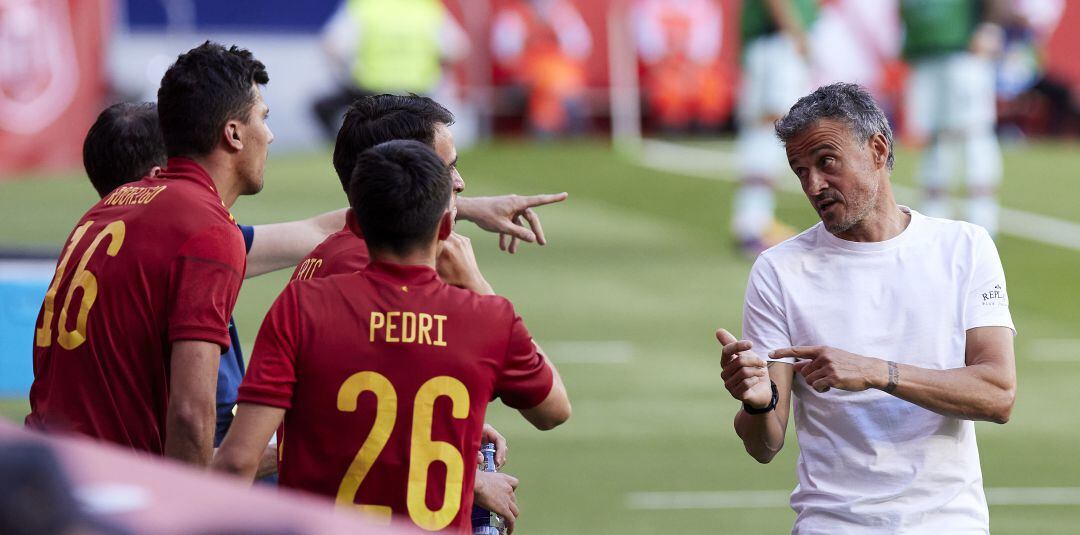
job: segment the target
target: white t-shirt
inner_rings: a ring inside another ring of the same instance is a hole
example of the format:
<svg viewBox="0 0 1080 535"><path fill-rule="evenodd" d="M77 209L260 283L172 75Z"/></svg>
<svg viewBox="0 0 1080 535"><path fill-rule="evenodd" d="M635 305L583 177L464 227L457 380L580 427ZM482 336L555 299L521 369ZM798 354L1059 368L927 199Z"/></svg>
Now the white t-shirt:
<svg viewBox="0 0 1080 535"><path fill-rule="evenodd" d="M829 233L821 223L760 255L752 269L746 294L742 333L762 358L774 349L803 345L826 345L859 354L930 369L951 369L965 366L966 329L998 325L1013 329L1001 263L994 243L985 230L969 223L930 218L902 206L912 216L907 229L886 242L860 243L845 241ZM796 431L801 451L797 462L797 484L790 501L798 516L793 531L798 534L899 533L969 534L989 532L989 522L973 421L943 416L877 390L850 392L835 389L819 394L796 373L792 391Z"/></svg>

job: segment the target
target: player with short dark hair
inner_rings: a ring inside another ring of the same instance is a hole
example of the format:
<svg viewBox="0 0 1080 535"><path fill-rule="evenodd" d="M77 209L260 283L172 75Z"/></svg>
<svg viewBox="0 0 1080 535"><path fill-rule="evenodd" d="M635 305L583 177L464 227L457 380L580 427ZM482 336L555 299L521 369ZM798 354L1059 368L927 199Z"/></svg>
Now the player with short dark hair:
<svg viewBox="0 0 1080 535"><path fill-rule="evenodd" d="M284 422L280 484L334 497L339 505L357 508L389 521L390 514L405 516L423 529L469 532L471 494L486 405L497 396L540 429L552 429L570 417L570 404L555 368L535 344L508 300L452 286L440 280L434 268L439 242L450 236L453 223L451 178L437 153L416 141L391 141L367 150L357 161L349 198L368 241L373 262L362 271L289 284L271 307L261 329L241 392L237 417L214 461L214 468L252 478L265 440ZM435 462L444 468L428 470Z"/></svg>
<svg viewBox="0 0 1080 535"><path fill-rule="evenodd" d="M412 95L405 96L388 94L358 98L350 105L337 136L333 156L333 164L344 190L348 191L357 158L367 149L387 141L397 139L418 141L434 148L440 125L450 127L455 121L453 114L431 98Z"/></svg>
<svg viewBox="0 0 1080 535"><path fill-rule="evenodd" d="M458 205L465 205L472 221L485 222L481 227L496 231L500 228L519 233L526 230L514 224L520 215L527 216L536 232L538 243L545 244L538 218L529 207L564 200L565 194L528 197L509 196L467 199L456 196L465 186L457 168L457 153L449 127L455 121L452 113L430 98L417 96L377 95L358 99L350 106L339 131L332 161L343 188L348 193L358 155L371 147L393 140L414 140L432 147L449 168L453 182L456 220ZM369 261L368 250L354 213L350 211L344 228L330 236L310 252L294 271L293 281L358 271L366 267ZM477 267L470 239L453 232L442 244L439 254L438 271L444 282L483 293L493 293ZM474 490L476 503L499 514L512 526L518 513L514 491L518 480L507 474L478 471ZM497 464L501 466L506 460L505 440L492 426L485 426L485 441L495 442ZM516 249L516 238L510 241L510 252ZM500 244L506 244L502 234Z"/></svg>
<svg viewBox="0 0 1080 535"><path fill-rule="evenodd" d="M364 96L353 102L346 113L337 137L333 157L333 165L344 190L348 190L356 158L365 150L381 143L393 140L412 140L422 142L433 148L450 168L454 181L455 194L464 190L465 184L457 168L457 151L449 128L454 122L453 114L434 100L416 95L387 95ZM456 217L474 222L482 229L500 234L500 248L515 253L520 240L546 244L540 220L532 208L565 200L567 193L528 196L508 195L494 197L458 198ZM338 232L330 236L304 259L293 273L293 280L350 272L363 268L368 262L367 252L357 224L351 216L347 216L347 224ZM520 224L523 217L532 230Z"/></svg>
<svg viewBox="0 0 1080 535"><path fill-rule="evenodd" d="M156 103L143 102L139 103L117 103L102 111L84 139L83 161L88 177L102 198L117 188L145 177L157 177L162 172L167 160L163 138L158 120ZM341 227L346 208L306 219L275 224L250 226L239 225L244 238L248 264L245 279L294 265L324 239ZM244 375L244 362L235 322L230 321L229 328L231 344L222 354L218 370L216 398L217 413L214 445L219 445L233 419L238 388ZM276 470L276 456L271 450L264 473Z"/></svg>
<svg viewBox="0 0 1080 535"><path fill-rule="evenodd" d="M163 77L158 106L168 159L166 172L115 189L87 212L70 235L42 305L35 333L34 361L35 379L30 392L31 412L25 423L33 428L73 431L126 446L198 464L209 463L214 432L215 379L221 352L230 346L228 323L246 268L243 237L228 210L239 195L259 192L268 146L274 138L265 121L268 111L258 86L269 81L263 64L245 50L207 42L179 56Z"/></svg>
<svg viewBox="0 0 1080 535"><path fill-rule="evenodd" d="M83 164L89 178L99 196L103 197L122 185L139 180L156 168L158 172L166 165L167 157L163 138L159 124L156 105L148 102L118 103L103 110L88 132L83 145Z"/></svg>

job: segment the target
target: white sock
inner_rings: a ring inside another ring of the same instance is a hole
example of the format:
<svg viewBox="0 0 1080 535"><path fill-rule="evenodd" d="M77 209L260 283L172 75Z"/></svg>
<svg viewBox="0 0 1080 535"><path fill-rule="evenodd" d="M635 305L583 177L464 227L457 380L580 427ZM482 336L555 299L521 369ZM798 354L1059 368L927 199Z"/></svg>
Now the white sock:
<svg viewBox="0 0 1080 535"><path fill-rule="evenodd" d="M775 196L772 188L763 184L745 184L740 188L735 197L732 229L737 239L741 241L760 240L773 221L775 205Z"/></svg>

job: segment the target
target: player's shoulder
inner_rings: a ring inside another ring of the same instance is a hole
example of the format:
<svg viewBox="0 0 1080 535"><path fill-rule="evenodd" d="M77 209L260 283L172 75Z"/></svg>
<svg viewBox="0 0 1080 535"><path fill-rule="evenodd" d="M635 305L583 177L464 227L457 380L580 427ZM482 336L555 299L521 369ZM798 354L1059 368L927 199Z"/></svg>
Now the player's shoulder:
<svg viewBox="0 0 1080 535"><path fill-rule="evenodd" d="M351 272L349 273L337 273L324 276L292 281L286 286L286 290L294 293L299 297L307 299L324 299L329 295L341 295L344 288L362 288L369 284L366 277L360 272Z"/></svg>
<svg viewBox="0 0 1080 535"><path fill-rule="evenodd" d="M513 317L515 313L512 302L508 298L498 295L490 295L480 294L473 291L440 282L445 299L460 308L474 312L483 318L498 318Z"/></svg>

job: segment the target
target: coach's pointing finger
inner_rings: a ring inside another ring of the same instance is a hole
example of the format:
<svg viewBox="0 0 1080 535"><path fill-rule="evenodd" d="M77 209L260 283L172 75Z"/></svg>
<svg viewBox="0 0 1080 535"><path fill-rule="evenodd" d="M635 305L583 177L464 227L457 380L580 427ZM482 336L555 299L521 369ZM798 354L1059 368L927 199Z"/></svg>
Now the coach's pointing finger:
<svg viewBox="0 0 1080 535"><path fill-rule="evenodd" d="M819 346L794 346L775 350L769 353L769 358L774 359L790 358L799 359L814 359L820 355L822 348Z"/></svg>

